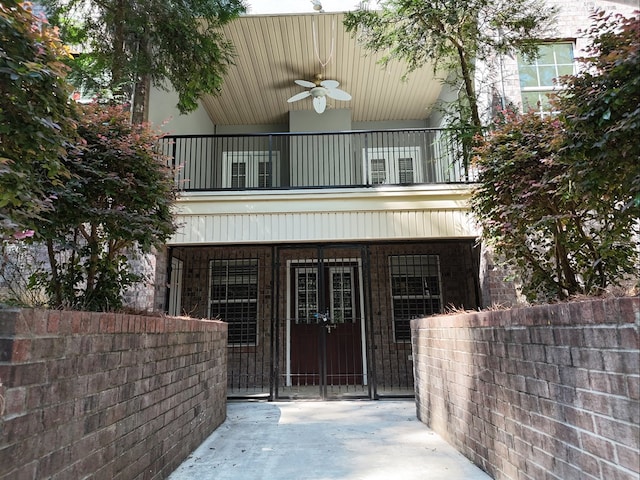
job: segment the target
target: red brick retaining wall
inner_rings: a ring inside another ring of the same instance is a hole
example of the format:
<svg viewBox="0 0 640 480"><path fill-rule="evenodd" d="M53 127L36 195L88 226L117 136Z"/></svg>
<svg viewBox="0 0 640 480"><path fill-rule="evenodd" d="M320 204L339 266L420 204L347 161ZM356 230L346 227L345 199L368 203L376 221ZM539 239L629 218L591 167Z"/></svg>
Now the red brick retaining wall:
<svg viewBox="0 0 640 480"><path fill-rule="evenodd" d="M539 480L599 479L614 480L637 480L640 476L640 297L588 301L509 310L434 317L412 321L412 330L417 410L420 419L496 479Z"/></svg>
<svg viewBox="0 0 640 480"><path fill-rule="evenodd" d="M166 478L226 417L226 323L178 318L78 312L0 309L0 480L89 478L115 480L154 479Z"/></svg>

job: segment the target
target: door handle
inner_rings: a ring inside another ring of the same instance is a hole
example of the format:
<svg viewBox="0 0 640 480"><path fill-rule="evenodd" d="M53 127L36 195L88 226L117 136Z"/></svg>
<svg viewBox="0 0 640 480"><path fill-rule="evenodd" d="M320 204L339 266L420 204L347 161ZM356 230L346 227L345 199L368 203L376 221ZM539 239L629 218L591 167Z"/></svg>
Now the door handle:
<svg viewBox="0 0 640 480"><path fill-rule="evenodd" d="M331 320L328 310L325 314L317 313L315 315L318 325L320 325L326 328L327 329L327 333L331 333L332 328L335 328L336 326Z"/></svg>

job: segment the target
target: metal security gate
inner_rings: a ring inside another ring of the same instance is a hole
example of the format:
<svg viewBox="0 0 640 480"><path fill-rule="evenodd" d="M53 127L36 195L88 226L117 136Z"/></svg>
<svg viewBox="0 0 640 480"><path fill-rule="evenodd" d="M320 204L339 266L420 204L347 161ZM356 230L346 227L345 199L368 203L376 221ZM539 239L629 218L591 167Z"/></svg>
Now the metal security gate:
<svg viewBox="0 0 640 480"><path fill-rule="evenodd" d="M200 318L219 318L229 323L228 364L228 396L233 398L297 399L375 398L413 396L413 368L409 319L440 312L446 304L474 308L478 305L477 284L477 255L474 251L473 240L444 242L399 242L355 244L271 245L173 247L170 252L170 288L167 296L170 312Z"/></svg>
<svg viewBox="0 0 640 480"><path fill-rule="evenodd" d="M363 397L368 399L372 395L369 377L368 352L365 287L366 248L359 246L340 245L334 246L325 245L313 247L278 247L276 255L278 259L276 289L279 293L276 309L277 349L275 396L282 399Z"/></svg>

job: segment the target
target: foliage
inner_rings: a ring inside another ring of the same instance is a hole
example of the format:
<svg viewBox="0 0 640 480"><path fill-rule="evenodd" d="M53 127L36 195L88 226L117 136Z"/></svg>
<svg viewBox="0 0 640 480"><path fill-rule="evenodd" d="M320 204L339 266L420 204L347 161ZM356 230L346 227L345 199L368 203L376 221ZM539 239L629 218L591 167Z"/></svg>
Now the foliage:
<svg viewBox="0 0 640 480"><path fill-rule="evenodd" d="M94 91L105 89L121 99L133 103L135 123L145 119L140 113L149 97L144 84L148 78L161 88L167 79L179 94L178 108L184 113L195 110L198 98L204 94L216 94L221 88L222 76L233 60L232 46L223 36L220 28L245 10L242 0L188 0L177 2L162 0L45 0L55 21L62 26L63 40L79 46L79 52L72 64L76 77L81 79L84 87Z"/></svg>
<svg viewBox="0 0 640 480"><path fill-rule="evenodd" d="M121 308L123 292L142 278L132 272L127 258L136 253L147 252L163 243L175 230L171 209L176 195L173 178L164 158L156 149L159 136L143 125L131 125L127 114L121 107L108 107L92 104L84 107L77 131L86 144L82 151L71 151L69 166L72 175L71 179L55 191L54 211L45 225L39 231L39 237L46 242L51 271L34 276L33 285L44 285L50 297L50 306L100 311Z"/></svg>
<svg viewBox="0 0 640 480"><path fill-rule="evenodd" d="M592 33L597 33L586 70L574 77L566 77L558 104L563 112L558 118L541 119L533 113L522 116L507 113L502 121L476 151L480 175L479 184L472 197L472 210L482 226L484 239L523 279L523 294L531 301L564 298L577 294L601 294L607 287L619 284L636 273L639 260L637 247L639 210L638 199L638 152L637 131L639 110L638 51L638 20L617 18L612 24L607 18L599 14Z"/></svg>
<svg viewBox="0 0 640 480"><path fill-rule="evenodd" d="M555 15L555 9L547 7L542 0L442 0L431 2L416 0L386 0L379 2L381 11L373 11L363 8L345 15L345 23L347 30L358 36L369 50L384 53L383 64L395 59L406 61L408 73L432 64L435 73L453 71L452 83L465 86L457 108L462 112L462 126L471 126L478 130L482 126L475 87L475 63L490 60L493 55L519 53L530 56L536 53L540 37L549 27Z"/></svg>
<svg viewBox="0 0 640 480"><path fill-rule="evenodd" d="M35 17L28 5L12 0L0 2L0 239L13 234L20 237L23 230L32 228L52 206L46 192L50 186L58 183L69 175L63 164L67 149L73 141L75 125L73 119L73 108L68 101L69 92L64 79L66 68L60 59L68 55L59 42L56 32L41 19Z"/></svg>
<svg viewBox="0 0 640 480"><path fill-rule="evenodd" d="M620 15L606 15L602 12L596 12L593 16L593 24L587 33L594 38L586 58L582 59L586 67L576 76L565 77L562 81L564 88L559 91L558 106L567 125L567 154L573 157L574 186L593 202L591 207L598 210L607 209L612 222L627 224L630 220L640 218L640 143L637 138L640 127L640 34L640 16L626 18Z"/></svg>

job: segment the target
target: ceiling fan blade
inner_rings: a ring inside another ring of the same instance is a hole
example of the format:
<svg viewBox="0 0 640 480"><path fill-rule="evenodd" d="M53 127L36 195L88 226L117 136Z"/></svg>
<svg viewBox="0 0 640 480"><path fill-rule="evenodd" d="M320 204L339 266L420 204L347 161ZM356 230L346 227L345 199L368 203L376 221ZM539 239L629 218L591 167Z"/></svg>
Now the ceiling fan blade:
<svg viewBox="0 0 640 480"><path fill-rule="evenodd" d="M339 86L339 82L335 80L325 80L320 83L321 87L322 86L329 89L337 88Z"/></svg>
<svg viewBox="0 0 640 480"><path fill-rule="evenodd" d="M317 85L314 83L309 81L303 80L295 80L294 82L299 85L303 87L309 88L313 88Z"/></svg>
<svg viewBox="0 0 640 480"><path fill-rule="evenodd" d="M326 96L321 96L317 97L313 97L313 103L315 111L319 114L323 113L325 111L326 105Z"/></svg>
<svg viewBox="0 0 640 480"><path fill-rule="evenodd" d="M311 95L312 94L308 91L303 91L291 97L287 100L289 103L297 101L305 98Z"/></svg>
<svg viewBox="0 0 640 480"><path fill-rule="evenodd" d="M348 93L344 91L339 89L334 88L332 89L328 89L327 94L330 98L337 100L348 101L352 99L351 95Z"/></svg>

